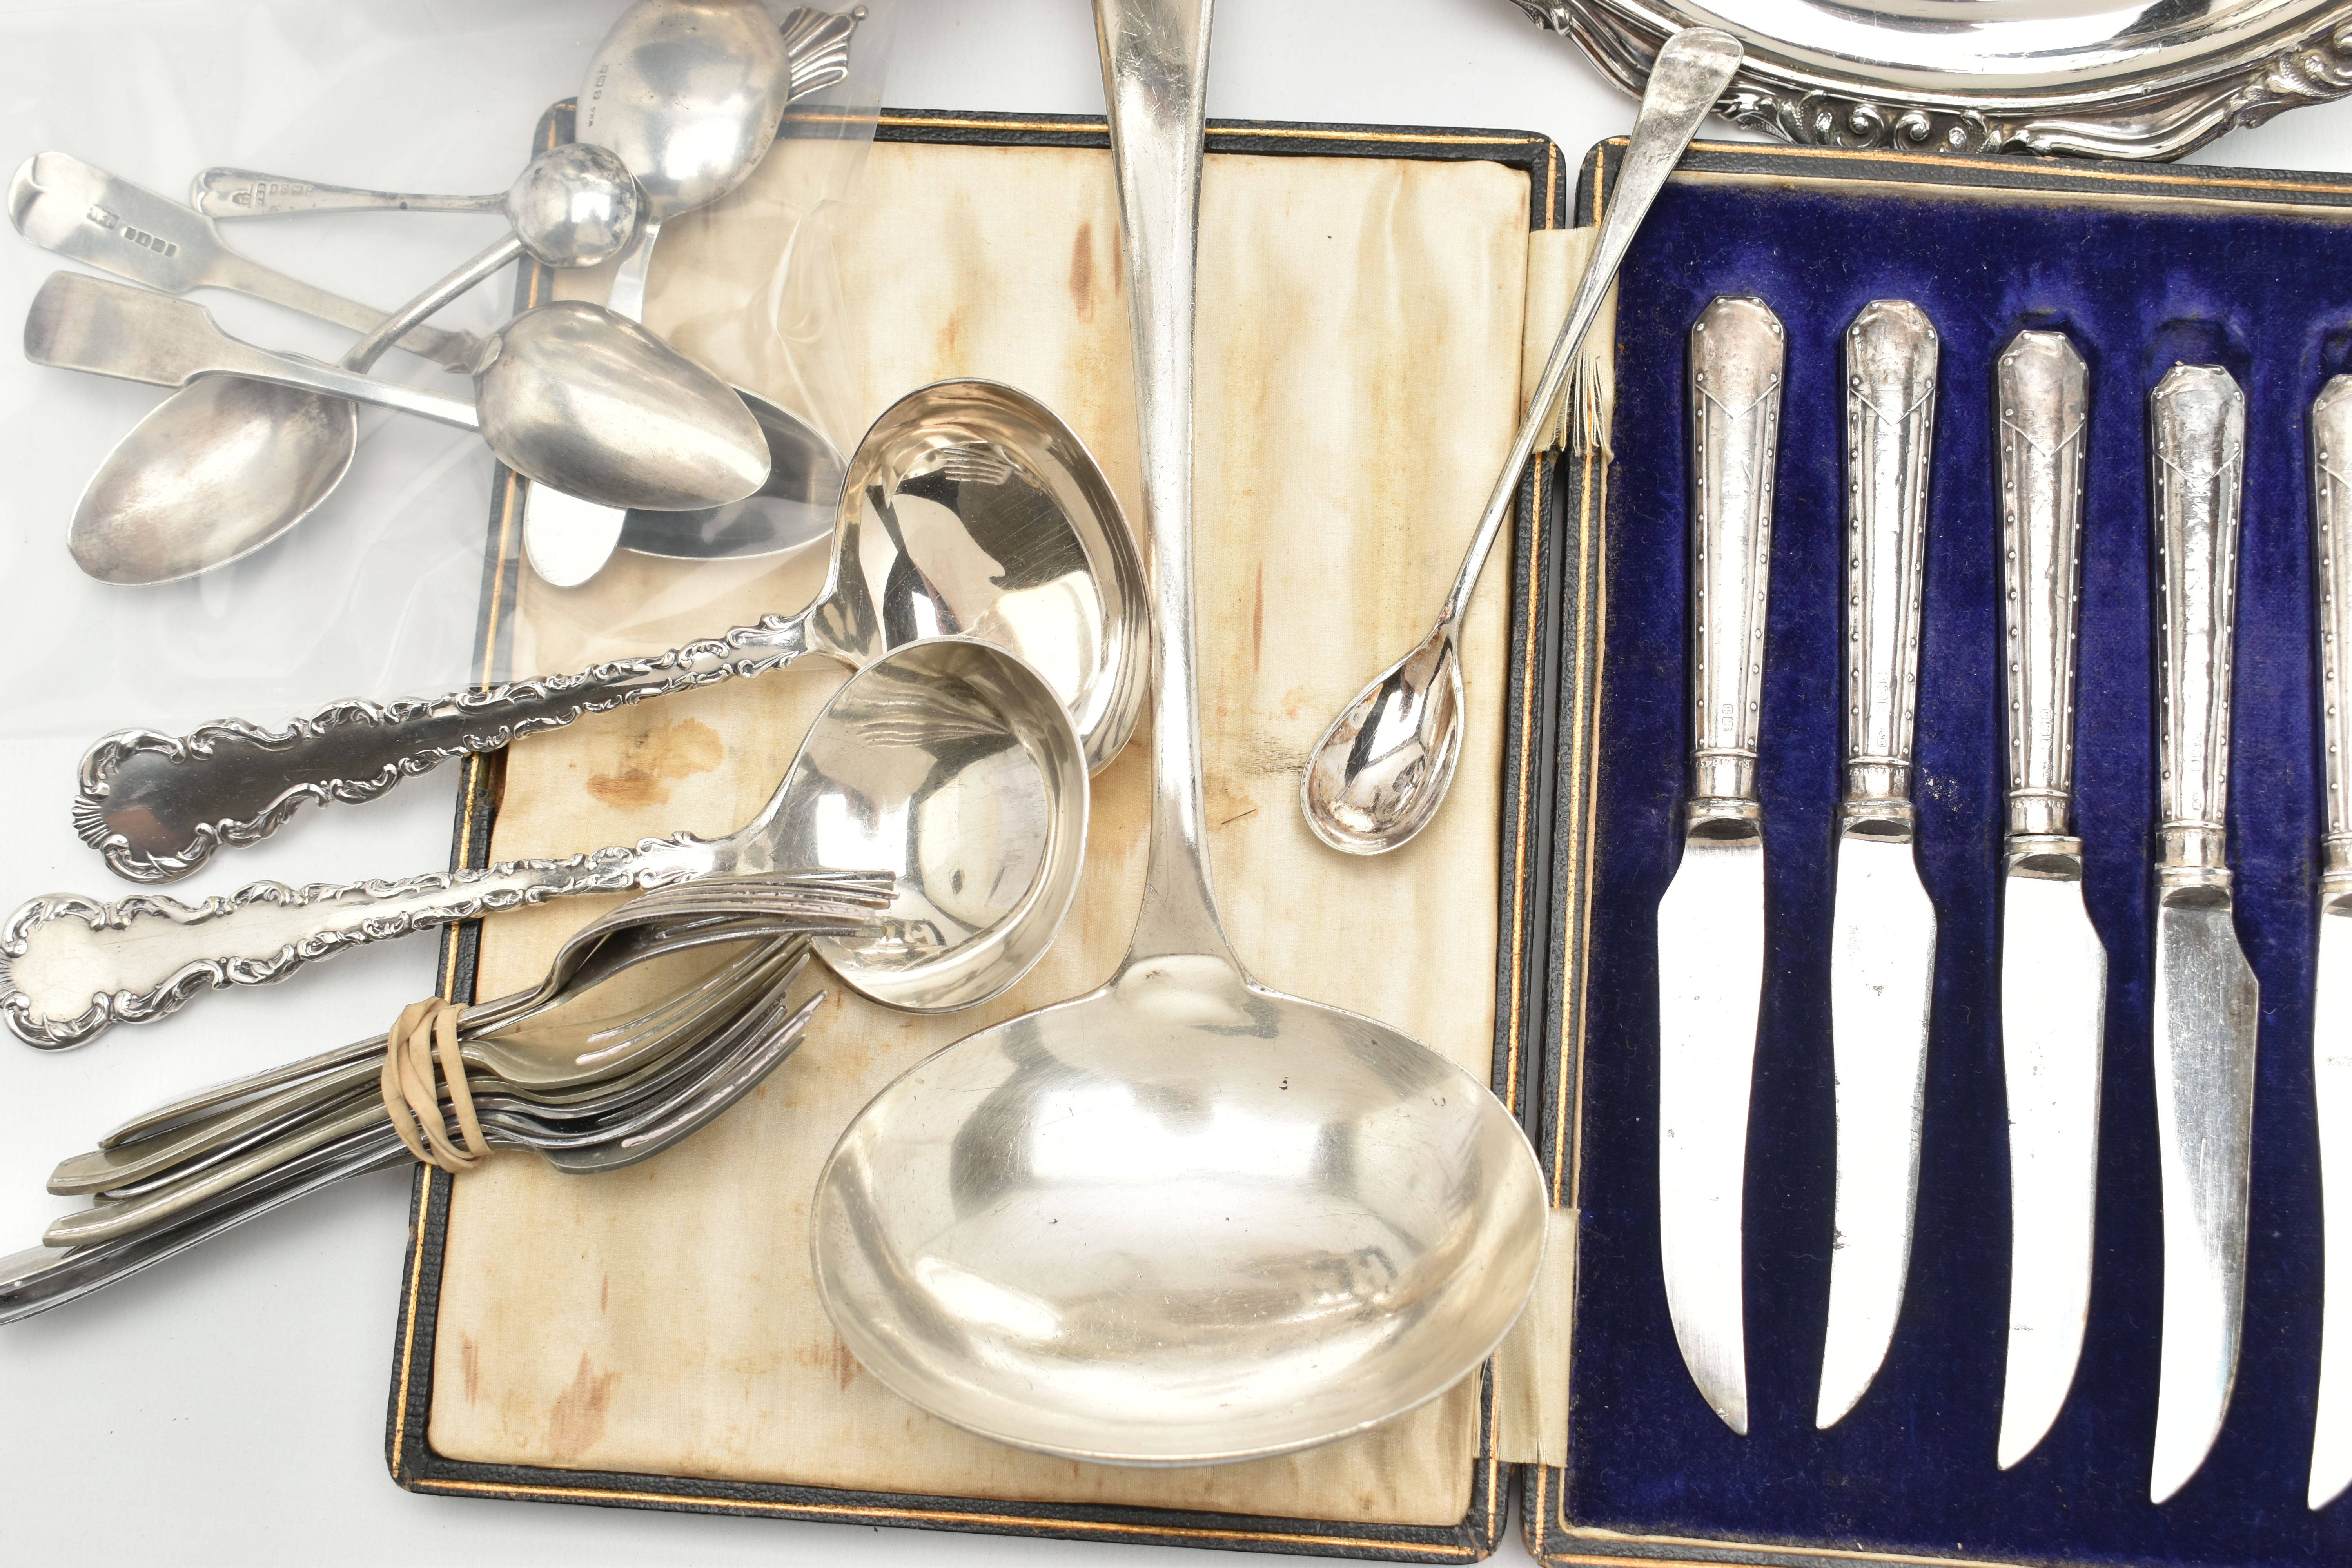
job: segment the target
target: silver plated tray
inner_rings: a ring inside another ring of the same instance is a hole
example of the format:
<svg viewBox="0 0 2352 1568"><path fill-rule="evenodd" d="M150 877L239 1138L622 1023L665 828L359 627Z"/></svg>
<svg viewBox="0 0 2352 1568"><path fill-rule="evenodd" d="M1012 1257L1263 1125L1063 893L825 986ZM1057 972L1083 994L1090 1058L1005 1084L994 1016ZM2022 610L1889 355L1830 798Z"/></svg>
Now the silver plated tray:
<svg viewBox="0 0 2352 1568"><path fill-rule="evenodd" d="M1618 83L1638 93L1661 39L1693 25L1724 28L1741 39L1748 58L1720 110L1737 122L1792 142L1830 146L1971 153L2019 151L2147 159L2173 159L2228 131L2352 93L2352 0L1510 0L1540 26L1570 37Z"/></svg>

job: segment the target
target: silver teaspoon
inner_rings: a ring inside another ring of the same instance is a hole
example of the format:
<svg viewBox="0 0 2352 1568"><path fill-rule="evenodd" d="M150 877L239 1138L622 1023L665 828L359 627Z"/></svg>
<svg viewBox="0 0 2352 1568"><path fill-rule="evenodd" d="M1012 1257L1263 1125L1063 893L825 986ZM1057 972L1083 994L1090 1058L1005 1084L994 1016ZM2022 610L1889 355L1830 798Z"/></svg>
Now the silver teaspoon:
<svg viewBox="0 0 2352 1568"><path fill-rule="evenodd" d="M169 881L192 870L219 847L253 843L273 832L304 802L366 801L414 773L650 696L776 669L807 653L859 666L911 639L953 632L1011 648L1036 668L1073 713L1090 767L1099 769L1125 745L1144 703L1149 609L1141 556L1109 485L1079 438L1034 398L999 384L960 380L918 389L884 412L860 443L837 513L834 562L825 588L806 609L648 658L427 700L340 704L276 731L235 720L182 738L132 730L100 738L83 757L76 827L118 873L139 881Z"/></svg>
<svg viewBox="0 0 2352 1568"><path fill-rule="evenodd" d="M357 449L357 407L349 398L232 375L208 375L183 387L156 407L111 451L80 497L68 533L68 549L86 574L101 581L134 586L173 582L243 558L305 520L341 482ZM553 267L591 266L616 253L635 227L638 209L635 182L605 149L567 145L540 154L500 198L512 223L513 236L377 326L345 353L341 368L358 374L370 370L409 321L421 320L521 250Z"/></svg>
<svg viewBox="0 0 2352 1568"><path fill-rule="evenodd" d="M969 1037L885 1088L847 1129L822 1173L812 1213L815 1280L830 1319L859 1361L889 1389L935 1415L990 1438L1073 1458L1140 1464L1202 1464L1296 1450L1371 1426L1435 1396L1476 1369L1517 1316L1534 1281L1543 1232L1544 1184L1518 1124L1483 1084L1444 1058L1379 1021L1268 989L1244 973L1221 932L1202 842L1191 550L1192 306L1209 0L1097 0L1134 328L1143 475L1158 572L1152 828L1144 900L1127 959L1103 989Z"/></svg>
<svg viewBox="0 0 2352 1568"><path fill-rule="evenodd" d="M1739 64L1742 48L1732 36L1710 29L1687 29L1667 39L1657 57L1591 260L1454 584L1428 637L1361 690L1317 742L1301 780L1301 807L1310 829L1328 846L1352 854L1380 854L1407 843L1433 819L1448 792L1461 752L1464 694L1455 639L1484 566L1513 507L1520 475L1551 419L1586 333L1646 212Z"/></svg>
<svg viewBox="0 0 2352 1568"><path fill-rule="evenodd" d="M45 1048L81 1044L116 1023L153 1020L207 990L271 983L316 959L362 944L568 894L650 889L698 879L815 869L893 872L898 879L893 902L856 937L820 937L818 955L859 992L902 1011L941 1012L975 1005L1013 984L1041 955L1069 906L1082 858L1089 795L1084 754L1066 708L1043 678L1013 656L984 642L937 637L894 649L852 677L825 705L769 803L736 834L710 841L682 834L571 857L341 886L258 883L194 907L154 895L109 904L66 893L32 900L0 924L0 1015L21 1038Z"/></svg>

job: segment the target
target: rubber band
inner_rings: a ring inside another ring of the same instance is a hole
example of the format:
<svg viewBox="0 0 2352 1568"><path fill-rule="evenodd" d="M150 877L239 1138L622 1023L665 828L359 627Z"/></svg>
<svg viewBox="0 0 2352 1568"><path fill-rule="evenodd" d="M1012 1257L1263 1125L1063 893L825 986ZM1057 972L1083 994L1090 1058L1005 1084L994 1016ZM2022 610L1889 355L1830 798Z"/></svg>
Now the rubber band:
<svg viewBox="0 0 2352 1568"><path fill-rule="evenodd" d="M472 1169L491 1151L475 1110L464 1063L458 1026L465 1008L436 996L406 1006L388 1033L380 1084L385 1112L400 1140L415 1159L455 1174ZM440 1101L445 1084L457 1123L457 1142L451 1139Z"/></svg>

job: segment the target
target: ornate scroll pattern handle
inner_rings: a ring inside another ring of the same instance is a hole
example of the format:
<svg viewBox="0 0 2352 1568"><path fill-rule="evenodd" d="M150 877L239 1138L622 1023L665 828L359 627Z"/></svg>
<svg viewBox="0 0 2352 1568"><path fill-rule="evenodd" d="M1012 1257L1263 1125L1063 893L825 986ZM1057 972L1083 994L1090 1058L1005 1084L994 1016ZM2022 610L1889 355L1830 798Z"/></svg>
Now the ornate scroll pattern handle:
<svg viewBox="0 0 2352 1568"><path fill-rule="evenodd" d="M1710 302L1692 328L1689 350L1692 425L1694 780L1687 810L1690 830L1730 837L1752 837L1761 818L1756 783L1774 475L1786 346L1783 324L1760 299L1726 296Z"/></svg>
<svg viewBox="0 0 2352 1568"><path fill-rule="evenodd" d="M1938 335L1924 311L1907 300L1873 300L1848 328L1844 347L1847 390L1847 666L1843 831L1908 839L1916 814L1909 797L1924 574L1925 525L1939 353Z"/></svg>
<svg viewBox="0 0 2352 1568"><path fill-rule="evenodd" d="M2202 889L2226 900L2231 882L2225 857L2229 725L2244 435L2244 396L2226 369L2182 364L2168 372L2150 396L2150 427L2158 574L2159 887L2165 893Z"/></svg>
<svg viewBox="0 0 2352 1568"><path fill-rule="evenodd" d="M646 889L730 870L732 847L682 835L566 858L505 862L484 868L386 880L295 888L267 881L194 905L152 894L109 903L69 894L52 894L23 904L0 927L0 1016L21 1039L51 1049L84 1043L113 1025L159 1019L205 991L281 981L304 963L352 947L569 894Z"/></svg>
<svg viewBox="0 0 2352 1568"><path fill-rule="evenodd" d="M2013 337L1996 363L1994 388L2005 588L2004 664L2008 701L2009 813L2007 849L2012 869L2079 876L2081 841L2070 834L2074 690L2077 658L2088 375L2084 361L2063 332L2027 331Z"/></svg>
<svg viewBox="0 0 2352 1568"><path fill-rule="evenodd" d="M2325 906L2352 910L2352 800L2347 800L2347 767L2352 763L2352 698L2344 682L2344 658L2352 643L2352 375L2337 375L2327 384L2313 405L2310 421L2310 468L2319 561L2318 587L2326 817L2322 896Z"/></svg>
<svg viewBox="0 0 2352 1568"><path fill-rule="evenodd" d="M499 749L519 735L558 728L586 715L729 679L765 674L810 650L810 624L802 617L770 616L758 625L656 655L598 665L585 671L415 700L341 702L275 731L236 719L206 726L181 738L137 729L103 736L83 755L74 816L77 831L121 877L152 885L184 877L223 847L248 846L274 833L303 803L361 803L452 759Z"/></svg>

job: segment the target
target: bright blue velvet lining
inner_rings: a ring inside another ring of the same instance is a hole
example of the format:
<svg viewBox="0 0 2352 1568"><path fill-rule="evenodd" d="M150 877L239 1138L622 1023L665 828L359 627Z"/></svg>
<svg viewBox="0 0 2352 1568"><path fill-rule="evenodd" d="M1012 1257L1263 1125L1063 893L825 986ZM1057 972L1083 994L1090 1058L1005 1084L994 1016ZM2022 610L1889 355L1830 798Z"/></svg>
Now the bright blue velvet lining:
<svg viewBox="0 0 2352 1568"><path fill-rule="evenodd" d="M2027 1559L2245 1565L2352 1562L2352 1497L2316 1516L2305 1508L2319 1346L2319 1191L2309 1051L2320 795L2305 421L2310 400L2352 350L2352 222L2254 214L1779 189L1749 183L1673 187L1659 202L1624 269L1619 316L1599 841L1580 1129L1583 1218L1567 1518L1633 1532ZM2230 816L2241 934L2263 988L2245 1349L2226 1428L2200 1473L2167 1506L2147 1501L2161 1311L2159 1195L2152 1083L2153 574L2145 433L2146 393L2177 358L2226 363L2250 395ZM1752 1436L1734 1436L1700 1399L1679 1358L1665 1309L1656 1237L1655 906L1676 865L1687 776L1685 333L1717 292L1759 294L1790 331L1770 594L1760 778L1768 839L1768 976L1748 1152L1746 1283ZM2095 1279L2085 1349L2069 1403L2042 1447L2006 1476L1994 1465L2004 1352L2010 1227L1997 963L2003 788L1998 559L1989 421L1993 354L2024 326L2067 329L2090 363L2093 387L2075 775L2089 904L2110 959ZM1812 1426L1826 1312L1833 1174L1827 935L1840 744L1841 331L1868 300L1906 297L1926 309L1943 336L1917 723L1918 861L1940 921L1916 1241L1902 1318L1888 1359L1856 1412L1827 1434Z"/></svg>

